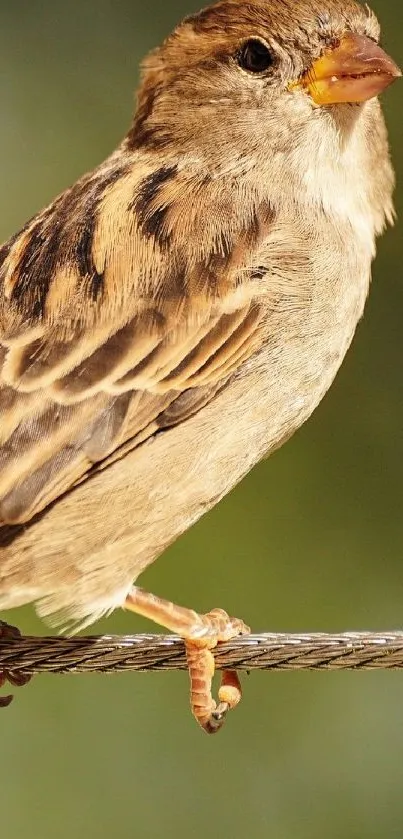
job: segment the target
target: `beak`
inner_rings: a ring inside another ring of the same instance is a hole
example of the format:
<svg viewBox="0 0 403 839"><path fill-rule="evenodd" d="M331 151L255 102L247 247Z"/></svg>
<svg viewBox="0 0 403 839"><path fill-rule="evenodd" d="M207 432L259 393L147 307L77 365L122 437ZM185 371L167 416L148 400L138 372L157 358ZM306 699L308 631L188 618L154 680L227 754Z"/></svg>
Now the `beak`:
<svg viewBox="0 0 403 839"><path fill-rule="evenodd" d="M366 101L376 96L402 75L401 71L392 59L374 42L365 36L352 33L347 33L337 46L326 51L297 82L291 85L291 89L299 88L308 92L315 103L323 106L341 103L358 103Z"/></svg>

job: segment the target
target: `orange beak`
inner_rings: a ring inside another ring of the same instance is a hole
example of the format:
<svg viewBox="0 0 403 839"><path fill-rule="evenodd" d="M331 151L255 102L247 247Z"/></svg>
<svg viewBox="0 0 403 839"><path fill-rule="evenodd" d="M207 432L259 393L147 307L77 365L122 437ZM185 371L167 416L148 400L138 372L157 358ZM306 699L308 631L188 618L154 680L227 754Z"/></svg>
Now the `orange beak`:
<svg viewBox="0 0 403 839"><path fill-rule="evenodd" d="M366 36L351 33L347 33L337 46L326 51L297 82L292 84L291 88L298 88L307 91L315 103L322 106L343 103L357 103L366 101L376 96L403 74L395 63L379 46Z"/></svg>

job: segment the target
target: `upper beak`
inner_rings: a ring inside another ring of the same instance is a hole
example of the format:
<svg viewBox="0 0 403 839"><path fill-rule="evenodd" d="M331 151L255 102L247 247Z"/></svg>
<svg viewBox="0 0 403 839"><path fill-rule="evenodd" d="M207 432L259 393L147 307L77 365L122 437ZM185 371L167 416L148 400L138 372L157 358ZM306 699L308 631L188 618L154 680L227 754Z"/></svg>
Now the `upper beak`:
<svg viewBox="0 0 403 839"><path fill-rule="evenodd" d="M377 95L403 74L395 63L376 43L366 36L350 33L346 33L337 46L326 51L293 86L307 90L314 102L319 105L328 105L340 103L353 103L364 102Z"/></svg>

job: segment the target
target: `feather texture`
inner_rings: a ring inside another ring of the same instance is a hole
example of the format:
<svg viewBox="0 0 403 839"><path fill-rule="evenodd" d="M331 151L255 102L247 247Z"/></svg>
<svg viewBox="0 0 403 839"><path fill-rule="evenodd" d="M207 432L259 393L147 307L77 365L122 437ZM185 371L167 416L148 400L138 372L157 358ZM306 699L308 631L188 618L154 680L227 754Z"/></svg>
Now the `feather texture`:
<svg viewBox="0 0 403 839"><path fill-rule="evenodd" d="M7 246L0 277L2 290L2 355L0 401L4 406L1 417L0 482L0 522L12 524L29 520L89 473L94 462L100 462L125 443L132 444L140 433L168 423L178 423L189 414L189 405L204 402L236 367L258 347L262 309L241 277L228 230L224 248L221 242L201 253L197 262L167 247L159 226L182 187L177 167L164 168L150 175L139 165L129 165L123 152L61 196L31 223ZM256 230L244 232L255 244ZM219 275L226 264L224 288Z"/></svg>

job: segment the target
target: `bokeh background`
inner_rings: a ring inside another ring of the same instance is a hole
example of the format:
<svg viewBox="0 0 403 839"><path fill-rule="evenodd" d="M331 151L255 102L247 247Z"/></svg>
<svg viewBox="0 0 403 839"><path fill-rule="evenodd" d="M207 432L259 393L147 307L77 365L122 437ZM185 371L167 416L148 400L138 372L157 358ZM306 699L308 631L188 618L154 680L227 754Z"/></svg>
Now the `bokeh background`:
<svg viewBox="0 0 403 839"><path fill-rule="evenodd" d="M247 682L243 703L217 738L208 738L198 730L188 711L187 674L40 677L24 688L0 720L0 828L3 839L40 839L160 837L251 836L255 839L390 839L403 836L403 674L382 672L374 674L252 674ZM401 226L381 240L367 315L334 387L312 419L285 448L259 467L227 498L142 576L143 587L204 611L218 604L241 616L258 632L403 628L402 401L403 309ZM58 0L0 0L0 235L5 239L57 193L106 156L123 135L129 122L140 58L165 35L180 17L199 8L198 0ZM399 184L397 203L403 216L402 86L397 85L384 96ZM401 0L374 0L373 5L384 23L384 42L395 59L403 63L403 5ZM100 632L150 631L150 623L118 613L93 628ZM27 633L47 633L30 608L5 615Z"/></svg>

